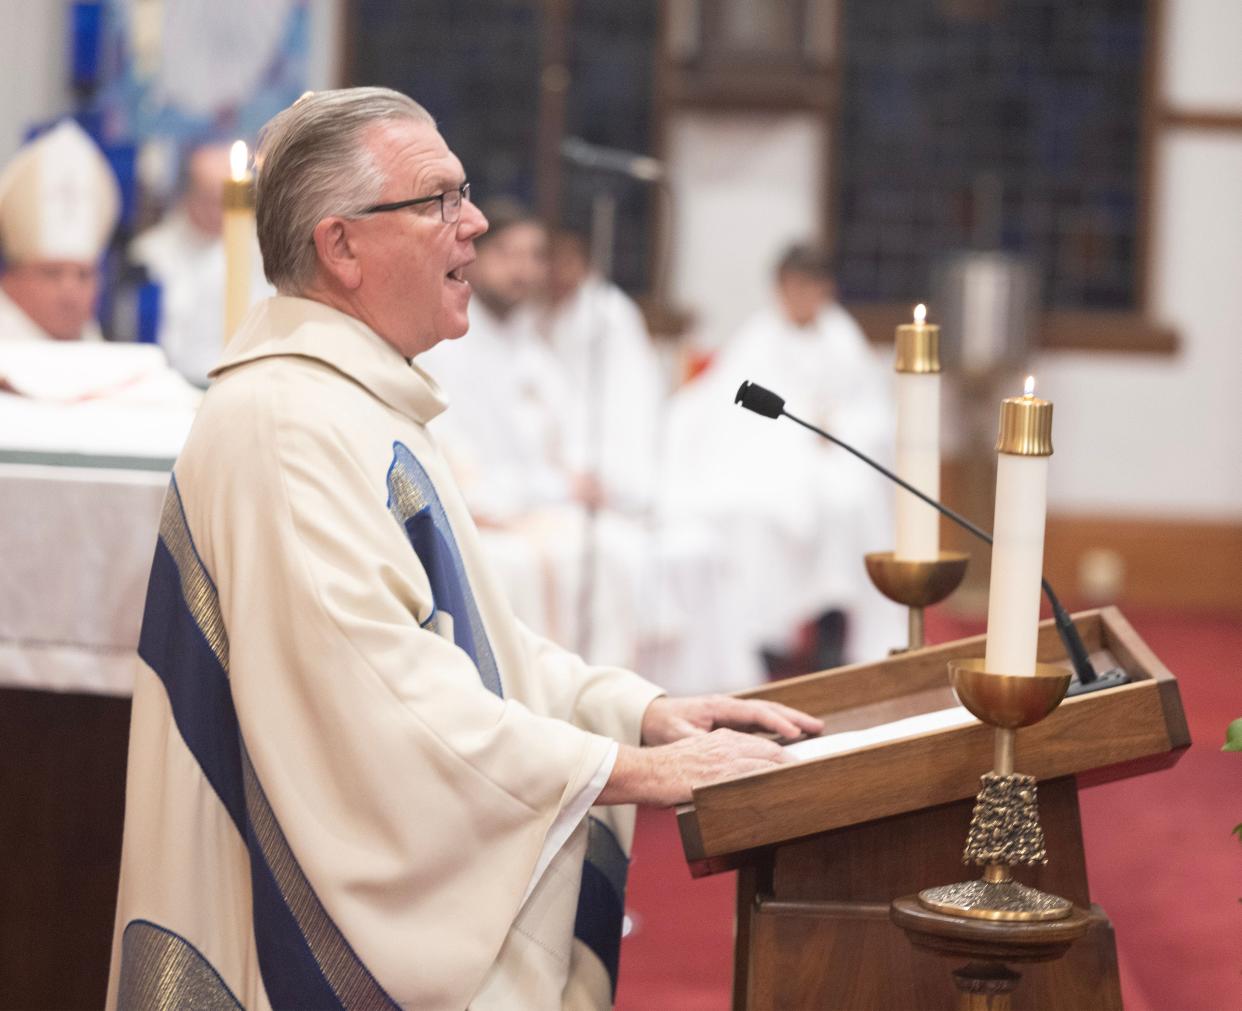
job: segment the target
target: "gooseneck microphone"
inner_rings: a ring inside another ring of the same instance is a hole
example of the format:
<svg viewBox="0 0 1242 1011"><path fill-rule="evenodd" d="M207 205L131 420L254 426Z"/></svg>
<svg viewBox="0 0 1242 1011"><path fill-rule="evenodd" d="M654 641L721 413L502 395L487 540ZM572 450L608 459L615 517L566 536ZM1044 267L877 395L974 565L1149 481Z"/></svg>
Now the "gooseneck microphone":
<svg viewBox="0 0 1242 1011"><path fill-rule="evenodd" d="M839 446L869 465L989 545L994 541L991 535L955 511L922 492L873 459L842 440L785 410L785 401L777 394L759 385L746 381L741 384L735 397L735 403L764 417L775 419L783 416ZM1126 676L1121 670L1110 671L1102 677L1096 672L1083 642L1070 616L1061 604L1048 581L1041 578L1042 589L1050 604L1058 633L1070 657L1078 682L1077 691L1071 686L1070 694L1076 694L1086 689L1124 683Z"/></svg>
<svg viewBox="0 0 1242 1011"><path fill-rule="evenodd" d="M561 156L570 163L584 169L616 174L644 183L660 183L666 175L664 164L653 157L638 153L589 143L578 137L567 137L562 141L560 149Z"/></svg>

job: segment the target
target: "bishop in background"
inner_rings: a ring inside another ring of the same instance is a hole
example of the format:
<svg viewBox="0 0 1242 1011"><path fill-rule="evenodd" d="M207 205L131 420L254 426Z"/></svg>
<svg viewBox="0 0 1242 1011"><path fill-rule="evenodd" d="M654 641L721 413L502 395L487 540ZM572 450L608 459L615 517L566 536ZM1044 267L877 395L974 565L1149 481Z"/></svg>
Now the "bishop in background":
<svg viewBox="0 0 1242 1011"><path fill-rule="evenodd" d="M307 96L269 122L258 153L257 218L265 270L279 294L252 310L217 368L170 484L149 586L134 695L124 847L109 1003L121 1007L408 1007L421 1009L607 1007L615 979L632 803L667 805L686 800L693 785L772 767L784 754L776 742L736 731L754 728L791 738L821 729L818 721L782 706L721 697L671 698L633 672L592 666L531 633L515 619L482 558L474 526L426 424L447 407L438 387L415 361L422 351L466 332L470 288L461 275L488 223L471 200L463 168L420 105L393 91L362 87Z"/></svg>
<svg viewBox="0 0 1242 1011"><path fill-rule="evenodd" d="M116 224L120 207L120 192L114 174L99 148L75 122L66 119L23 147L0 173L0 344L102 339L94 314L99 288L98 264Z"/></svg>

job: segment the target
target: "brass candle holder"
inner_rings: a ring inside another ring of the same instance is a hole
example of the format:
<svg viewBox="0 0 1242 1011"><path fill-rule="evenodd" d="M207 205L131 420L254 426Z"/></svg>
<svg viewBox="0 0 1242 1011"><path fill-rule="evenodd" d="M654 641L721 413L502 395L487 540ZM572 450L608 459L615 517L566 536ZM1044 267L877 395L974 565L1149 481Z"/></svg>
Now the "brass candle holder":
<svg viewBox="0 0 1242 1011"><path fill-rule="evenodd" d="M254 178L250 173L245 172L238 176L225 179L222 185L222 203L225 211L252 211L255 206L255 195Z"/></svg>
<svg viewBox="0 0 1242 1011"><path fill-rule="evenodd" d="M1038 819L1036 779L1014 771L1016 728L1036 724L1055 710L1065 696L1072 675L1062 667L1038 663L1033 676L1004 675L986 671L982 658L949 662L950 680L962 704L979 719L995 728L994 770L982 777L982 788L977 797L962 862L985 866L982 879L925 889L918 896L919 903L935 912L996 921L1025 922L1062 920L1072 915L1071 902L1018 883L1012 879L1011 868L1018 863L1041 864L1047 860L1043 831Z"/></svg>
<svg viewBox="0 0 1242 1011"><path fill-rule="evenodd" d="M868 553L864 557L866 568L873 584L885 597L908 608L908 649L918 649L924 645L924 608L945 600L959 586L966 572L970 556L963 552L941 550L936 560L920 561L897 559L892 551Z"/></svg>

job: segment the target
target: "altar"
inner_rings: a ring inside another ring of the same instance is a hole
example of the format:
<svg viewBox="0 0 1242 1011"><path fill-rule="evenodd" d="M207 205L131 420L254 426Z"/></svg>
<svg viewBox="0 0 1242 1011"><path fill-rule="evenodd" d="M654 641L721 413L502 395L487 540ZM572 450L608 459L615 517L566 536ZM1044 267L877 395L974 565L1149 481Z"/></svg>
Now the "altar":
<svg viewBox="0 0 1242 1011"><path fill-rule="evenodd" d="M0 819L6 854L0 909L0 1007L103 1006L120 854L130 701L140 619L162 502L173 462L194 416L190 405L121 404L101 400L51 404L0 393L0 633Z"/></svg>

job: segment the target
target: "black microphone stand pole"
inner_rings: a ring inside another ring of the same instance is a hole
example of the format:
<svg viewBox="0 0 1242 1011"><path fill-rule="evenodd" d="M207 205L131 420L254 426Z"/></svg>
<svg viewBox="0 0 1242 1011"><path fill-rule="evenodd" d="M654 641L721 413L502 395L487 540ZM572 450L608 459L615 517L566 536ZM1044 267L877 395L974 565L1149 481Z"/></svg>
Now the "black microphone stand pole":
<svg viewBox="0 0 1242 1011"><path fill-rule="evenodd" d="M602 485L603 423L601 370L605 323L600 290L586 290L590 332L587 350L586 433L586 474L592 480ZM577 652L588 660L594 637L593 621L594 592L597 564L596 530L599 506L593 494L583 504L584 512L581 565L578 597ZM590 260L601 286L608 284L612 278L617 197L610 183L601 182L592 199Z"/></svg>

